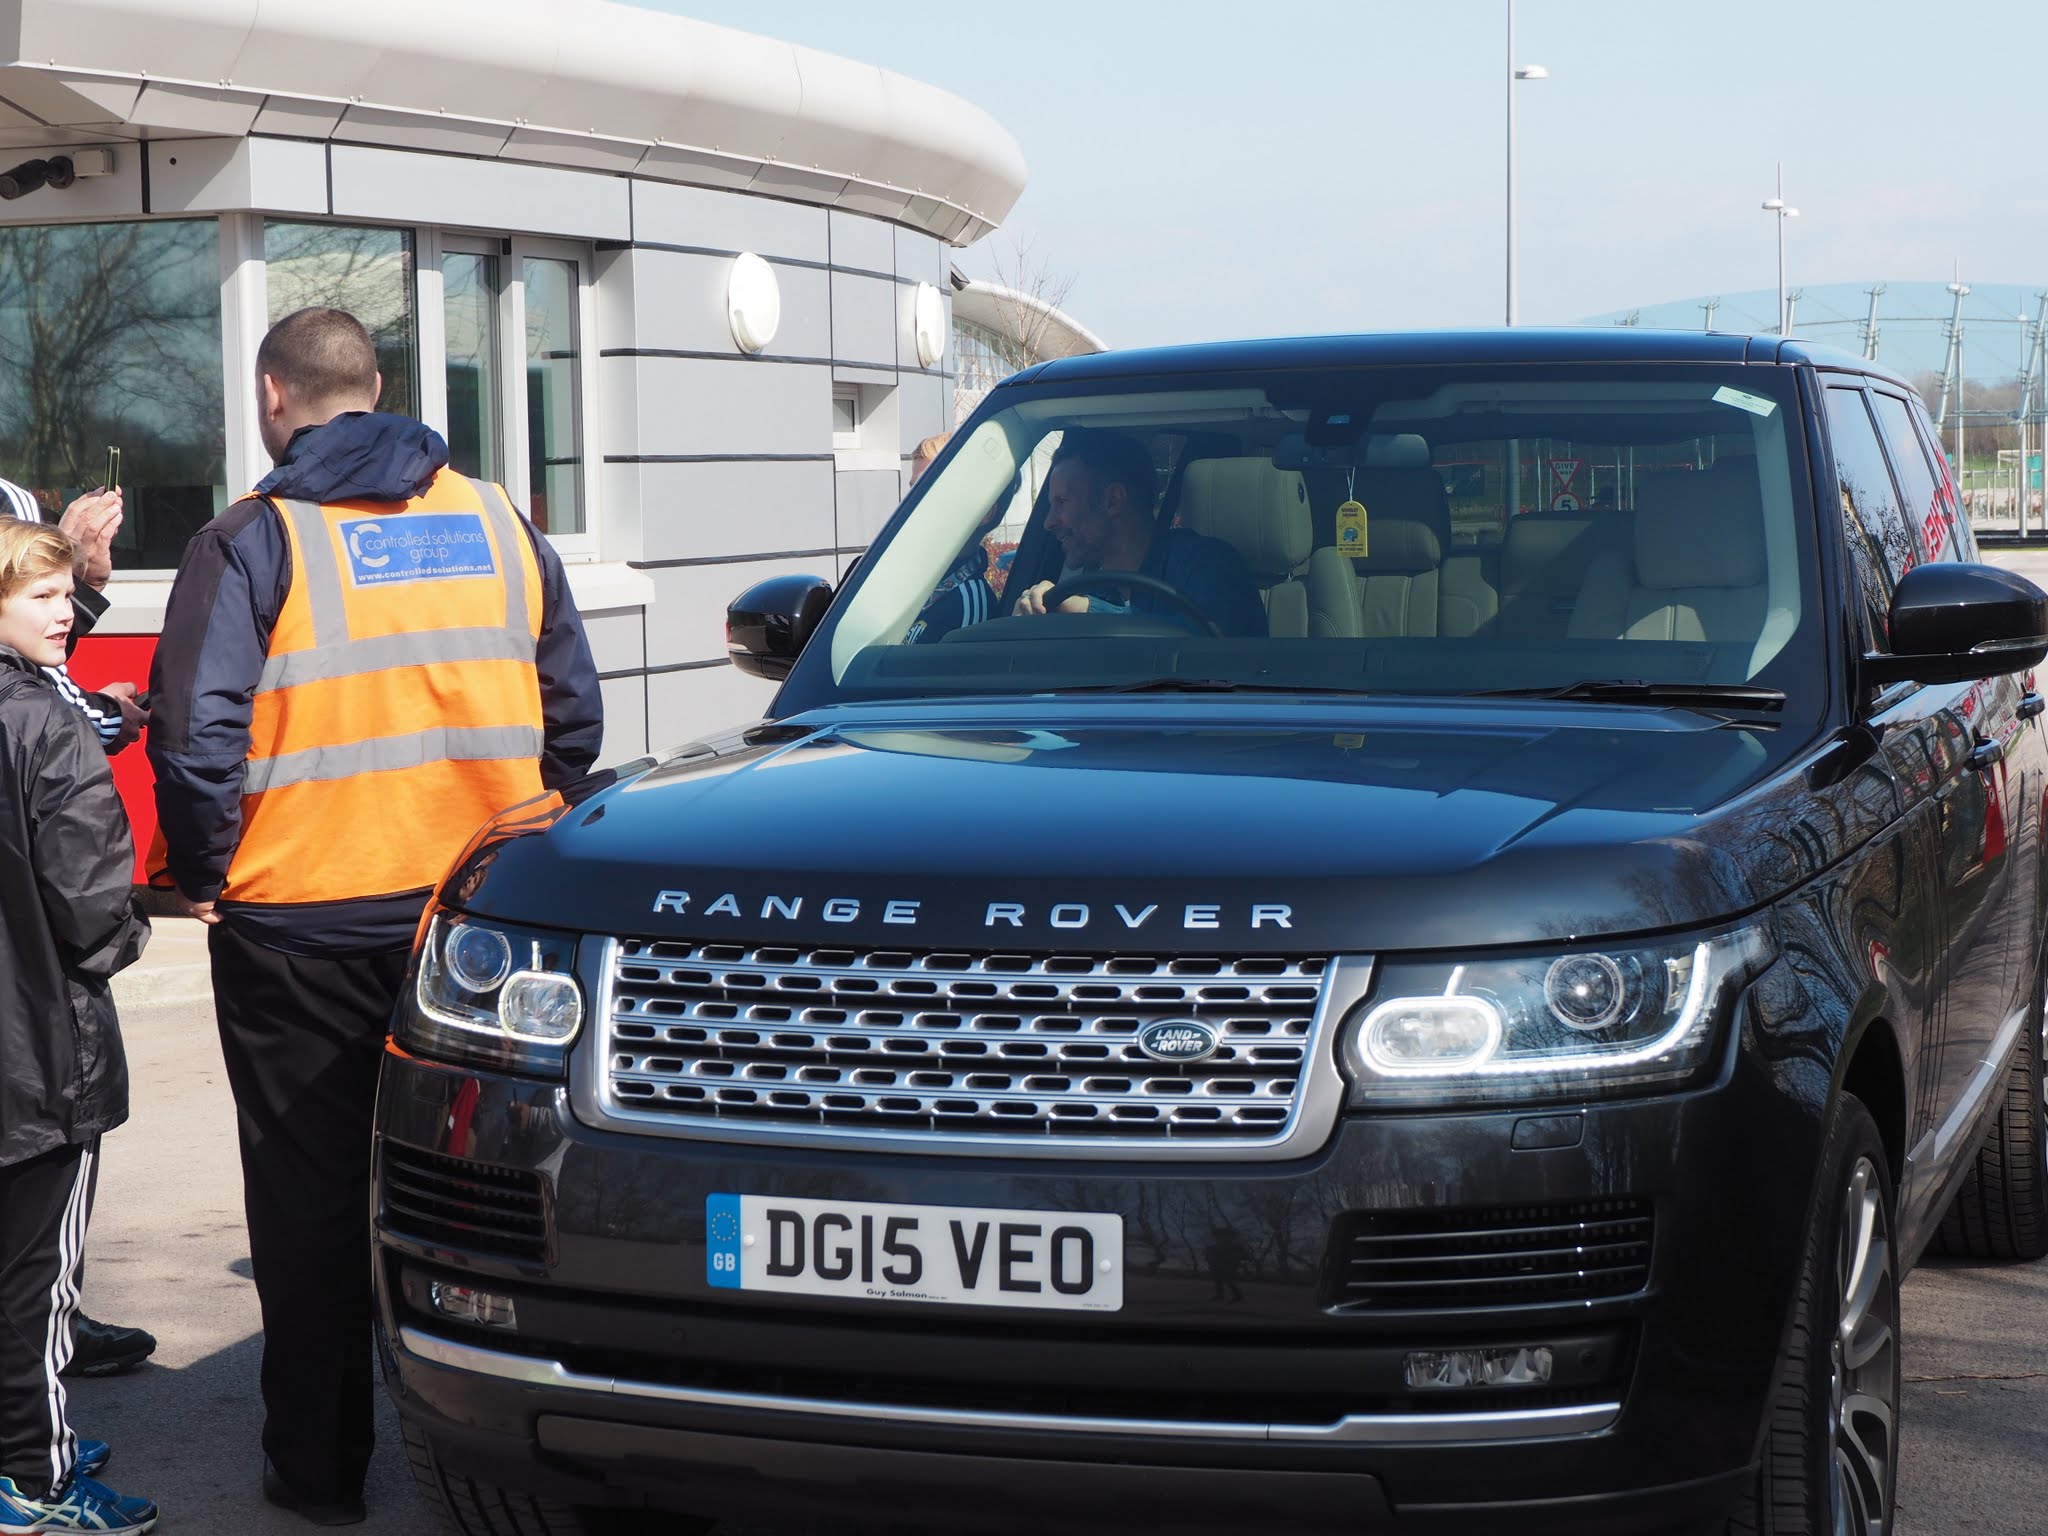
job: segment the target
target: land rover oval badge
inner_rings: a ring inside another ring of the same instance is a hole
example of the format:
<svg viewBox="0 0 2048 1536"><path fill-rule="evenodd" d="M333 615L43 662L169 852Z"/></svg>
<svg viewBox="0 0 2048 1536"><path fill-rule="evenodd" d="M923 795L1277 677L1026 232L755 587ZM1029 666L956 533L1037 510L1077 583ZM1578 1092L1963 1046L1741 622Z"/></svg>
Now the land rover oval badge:
<svg viewBox="0 0 2048 1536"><path fill-rule="evenodd" d="M1141 1051L1155 1061L1171 1064L1188 1064L1207 1059L1219 1049L1220 1041L1216 1031L1208 1025L1192 1019L1171 1019L1154 1022L1139 1033L1138 1044Z"/></svg>

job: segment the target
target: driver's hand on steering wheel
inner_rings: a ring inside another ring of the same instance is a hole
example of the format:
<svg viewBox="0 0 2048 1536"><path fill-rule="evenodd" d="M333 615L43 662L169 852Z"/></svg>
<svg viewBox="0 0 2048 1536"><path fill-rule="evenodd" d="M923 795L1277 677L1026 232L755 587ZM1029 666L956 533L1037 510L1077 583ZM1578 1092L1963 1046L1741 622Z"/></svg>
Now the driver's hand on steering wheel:
<svg viewBox="0 0 2048 1536"><path fill-rule="evenodd" d="M1021 593L1014 607L1014 614L1035 616L1044 615L1049 611L1044 604L1045 596L1056 584L1048 580L1037 583ZM1084 613L1089 611L1089 598L1083 594L1069 597L1061 603L1056 611L1070 613Z"/></svg>

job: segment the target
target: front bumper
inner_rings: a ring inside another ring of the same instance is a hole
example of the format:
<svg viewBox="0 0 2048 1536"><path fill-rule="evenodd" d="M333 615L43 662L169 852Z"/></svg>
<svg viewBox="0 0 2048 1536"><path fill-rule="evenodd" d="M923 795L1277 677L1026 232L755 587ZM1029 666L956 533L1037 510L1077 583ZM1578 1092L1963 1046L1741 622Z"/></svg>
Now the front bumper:
<svg viewBox="0 0 2048 1536"><path fill-rule="evenodd" d="M1753 1459L1786 1317L1810 1183L1810 1122L1738 1054L1724 1081L1702 1092L1537 1117L1518 1111L1346 1118L1317 1156L1285 1164L1072 1165L765 1148L620 1135L578 1124L561 1089L391 1055L379 1106L380 1168L408 1148L539 1175L546 1238L537 1248L492 1254L387 1210L379 1219L377 1272L389 1381L403 1415L464 1471L582 1503L638 1503L716 1513L807 1512L869 1499L951 1530L1116 1527L1140 1518L1200 1529L1499 1531L1624 1532L1682 1529L1726 1510ZM715 1289L705 1277L705 1196L728 1194L1119 1213L1125 1222L1127 1275L1121 1311L1083 1314L820 1299ZM1654 1234L1640 1283L1623 1294L1473 1299L1362 1304L1347 1287L1347 1236L1362 1213L1544 1211L1630 1201L1653 1214ZM1402 1379L1410 1350L1525 1344L1551 1348L1560 1368L1552 1387L1417 1394ZM450 1321L429 1302L435 1281L479 1286L514 1299L516 1329ZM1203 1254L1219 1229L1250 1237L1242 1271L1220 1276ZM1565 1122L1519 1137L1531 1118Z"/></svg>

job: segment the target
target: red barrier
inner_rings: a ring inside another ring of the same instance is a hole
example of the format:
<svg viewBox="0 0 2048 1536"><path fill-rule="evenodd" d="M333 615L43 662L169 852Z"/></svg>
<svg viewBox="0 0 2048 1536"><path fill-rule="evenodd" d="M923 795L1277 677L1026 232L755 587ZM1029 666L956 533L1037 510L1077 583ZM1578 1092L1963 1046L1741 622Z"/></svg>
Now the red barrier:
<svg viewBox="0 0 2048 1536"><path fill-rule="evenodd" d="M152 635L95 635L82 640L70 663L70 673L80 687L94 691L114 682L131 681L146 689L157 637ZM136 849L136 881L144 880L143 861L156 830L152 773L140 741L126 748L110 760L117 789L128 815Z"/></svg>

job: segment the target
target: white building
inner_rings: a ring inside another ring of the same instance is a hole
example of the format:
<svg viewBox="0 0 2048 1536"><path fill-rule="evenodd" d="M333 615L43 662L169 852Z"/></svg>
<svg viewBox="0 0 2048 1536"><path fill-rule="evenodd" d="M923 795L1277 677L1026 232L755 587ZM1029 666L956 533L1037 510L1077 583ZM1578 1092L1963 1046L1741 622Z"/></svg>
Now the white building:
<svg viewBox="0 0 2048 1536"><path fill-rule="evenodd" d="M755 579L796 570L836 576L898 503L912 446L951 423L949 248L978 240L1008 213L1026 178L1018 146L988 115L954 96L874 67L687 19L590 0L14 0L0 9L0 167L17 166L0 218L0 468L56 506L104 479L108 447L120 447L128 510L112 611L80 661L87 674L134 676L145 665L183 542L268 469L253 427L252 354L270 321L309 302L350 308L378 335L388 408L418 415L448 436L458 468L501 480L563 552L605 681L609 762L754 714L768 690L725 664L723 606ZM124 788L137 812L140 754L123 755Z"/></svg>

